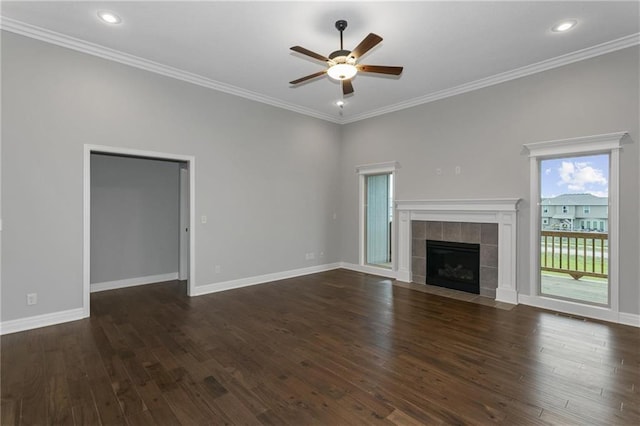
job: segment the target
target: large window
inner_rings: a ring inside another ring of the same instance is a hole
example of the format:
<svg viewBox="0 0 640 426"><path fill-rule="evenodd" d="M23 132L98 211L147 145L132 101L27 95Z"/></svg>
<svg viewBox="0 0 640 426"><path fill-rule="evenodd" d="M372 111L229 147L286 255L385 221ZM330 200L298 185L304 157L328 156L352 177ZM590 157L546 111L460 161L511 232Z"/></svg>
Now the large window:
<svg viewBox="0 0 640 426"><path fill-rule="evenodd" d="M627 131L607 134L595 135L526 144L530 160L531 191L530 254L531 262L529 295L522 295L522 302L545 308L589 317L612 320L617 318L619 311L619 176L620 153L623 139L629 136ZM549 218L549 225L544 226L539 207L540 203L558 207ZM589 217L579 219L575 217L584 214L582 206L589 206ZM563 205L568 207L566 214L560 213Z"/></svg>
<svg viewBox="0 0 640 426"><path fill-rule="evenodd" d="M586 220L586 230L574 223L577 206L582 206L582 213L589 213L592 209L600 218L608 220L609 166L609 153L596 155L549 158L540 160L540 200L553 205L562 205L562 216L551 218L555 226L549 226L548 218L541 218L540 237L540 295L598 305L609 305L609 243L608 234L601 231L603 226L598 227L598 221Z"/></svg>

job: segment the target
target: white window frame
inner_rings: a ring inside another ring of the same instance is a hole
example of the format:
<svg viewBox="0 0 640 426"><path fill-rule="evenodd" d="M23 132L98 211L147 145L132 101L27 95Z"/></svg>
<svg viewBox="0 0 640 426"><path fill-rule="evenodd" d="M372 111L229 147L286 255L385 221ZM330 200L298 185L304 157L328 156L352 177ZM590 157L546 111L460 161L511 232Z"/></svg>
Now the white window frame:
<svg viewBox="0 0 640 426"><path fill-rule="evenodd" d="M355 167L359 178L359 268L364 272L370 272L379 275L395 278L397 267L397 210L395 205L397 180L397 171L400 167L399 163L395 161L363 165ZM366 193L366 177L372 175L378 175L381 174L392 174L393 211L391 253L391 261L392 265L391 269L370 265L366 263L365 254L366 256L366 211L365 207Z"/></svg>
<svg viewBox="0 0 640 426"><path fill-rule="evenodd" d="M566 206L562 206L562 212L563 214L567 214L568 212L568 207Z"/></svg>
<svg viewBox="0 0 640 426"><path fill-rule="evenodd" d="M531 143L523 145L529 153L530 163L530 198L531 202L530 217L530 295L519 295L519 302L547 309L604 320L620 322L619 303L619 178L620 152L624 138L628 136L628 131L612 133L567 139ZM540 232L540 211L539 207L540 193L540 172L539 168L540 160L568 156L591 155L608 154L610 158L609 209L609 306L605 307L589 305L571 301L567 301L544 296L540 294L540 249L538 236Z"/></svg>
<svg viewBox="0 0 640 426"><path fill-rule="evenodd" d="M583 206L583 214L590 214L590 206Z"/></svg>

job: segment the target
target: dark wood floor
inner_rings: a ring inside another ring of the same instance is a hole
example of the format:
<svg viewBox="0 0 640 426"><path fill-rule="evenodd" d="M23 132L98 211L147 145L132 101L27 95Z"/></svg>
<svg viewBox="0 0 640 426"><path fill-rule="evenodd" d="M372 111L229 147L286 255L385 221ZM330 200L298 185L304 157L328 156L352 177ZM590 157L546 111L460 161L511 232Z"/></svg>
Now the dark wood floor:
<svg viewBox="0 0 640 426"><path fill-rule="evenodd" d="M294 425L411 424L640 424L640 331L636 328L564 317L521 305L508 311L393 286L391 280L340 270L194 298L186 297L184 283L173 282L92 294L90 319L2 337L2 425L57 424L290 424Z"/></svg>

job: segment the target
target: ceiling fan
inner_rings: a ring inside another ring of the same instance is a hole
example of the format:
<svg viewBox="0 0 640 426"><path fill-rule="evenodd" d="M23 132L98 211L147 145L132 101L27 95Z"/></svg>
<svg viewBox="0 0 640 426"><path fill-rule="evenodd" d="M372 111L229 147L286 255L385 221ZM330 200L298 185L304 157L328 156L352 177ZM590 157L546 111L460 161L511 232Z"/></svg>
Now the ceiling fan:
<svg viewBox="0 0 640 426"><path fill-rule="evenodd" d="M354 91L351 79L359 72L375 73L393 75L399 75L403 72L403 67L395 66L383 66L358 64L357 60L363 55L382 41L382 37L372 33L365 37L357 47L351 51L344 50L343 45L343 32L347 26L347 21L343 20L338 20L335 24L336 29L340 32L340 49L333 52L327 57L311 51L300 46L294 46L290 49L320 61L326 62L328 68L310 75L291 81L290 84L295 85L326 74L331 78L335 80L341 81L343 94L346 95L353 93Z"/></svg>

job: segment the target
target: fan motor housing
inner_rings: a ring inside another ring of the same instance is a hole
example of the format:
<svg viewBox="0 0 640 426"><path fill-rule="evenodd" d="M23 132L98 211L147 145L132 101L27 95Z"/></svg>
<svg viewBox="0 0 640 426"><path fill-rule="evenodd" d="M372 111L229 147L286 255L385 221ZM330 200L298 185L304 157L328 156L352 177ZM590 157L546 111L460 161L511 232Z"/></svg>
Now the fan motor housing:
<svg viewBox="0 0 640 426"><path fill-rule="evenodd" d="M354 65L356 61L353 57L349 56L351 52L347 50L339 50L332 52L329 56L329 65L336 64L345 64Z"/></svg>
<svg viewBox="0 0 640 426"><path fill-rule="evenodd" d="M333 52L329 55L329 59L335 60L336 58L343 57L348 57L351 52L348 50L338 50Z"/></svg>

